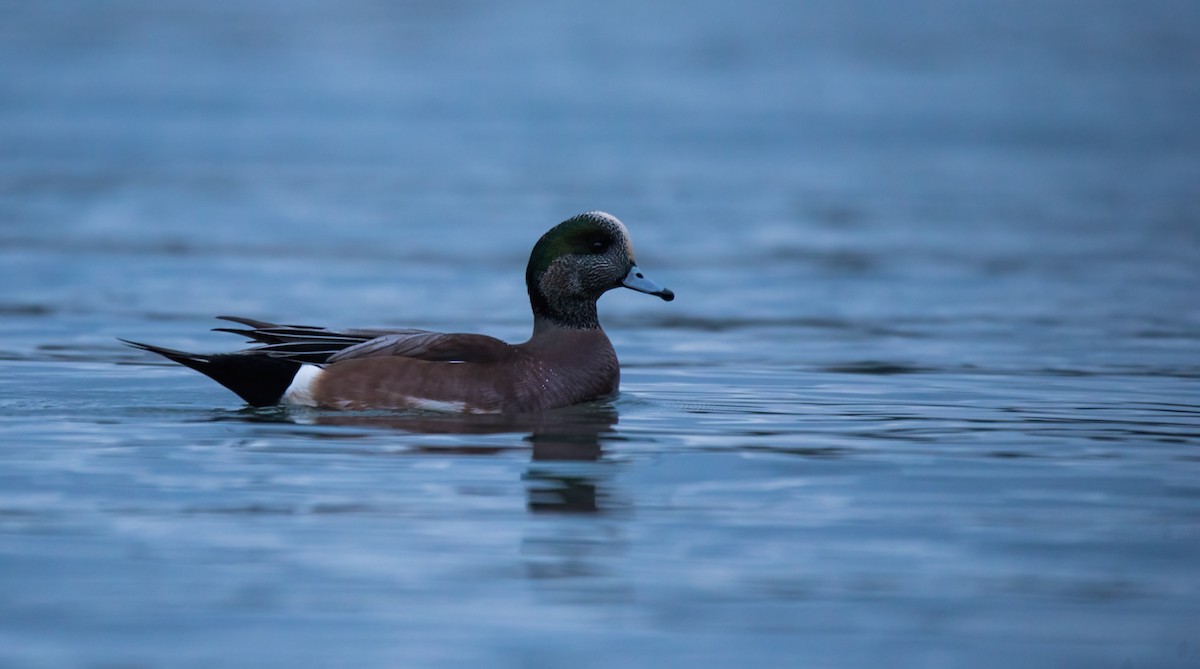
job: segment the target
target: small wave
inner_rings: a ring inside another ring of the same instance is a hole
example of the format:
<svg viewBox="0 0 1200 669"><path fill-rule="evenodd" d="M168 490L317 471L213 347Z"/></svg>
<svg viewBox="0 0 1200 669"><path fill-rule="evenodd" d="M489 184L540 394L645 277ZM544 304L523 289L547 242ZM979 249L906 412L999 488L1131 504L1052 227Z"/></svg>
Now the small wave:
<svg viewBox="0 0 1200 669"><path fill-rule="evenodd" d="M936 368L906 363L868 360L844 363L821 367L822 371L833 373L859 374L874 375L889 375L930 373L940 371Z"/></svg>

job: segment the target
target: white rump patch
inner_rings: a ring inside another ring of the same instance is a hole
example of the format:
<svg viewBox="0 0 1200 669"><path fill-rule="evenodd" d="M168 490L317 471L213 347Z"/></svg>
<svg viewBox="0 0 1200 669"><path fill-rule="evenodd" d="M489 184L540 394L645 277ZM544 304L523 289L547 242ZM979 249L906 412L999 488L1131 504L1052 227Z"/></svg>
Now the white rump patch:
<svg viewBox="0 0 1200 669"><path fill-rule="evenodd" d="M316 381L324 372L323 368L317 365L305 364L300 367L282 398L283 402L288 404L312 407L316 407L317 403L312 394L312 390Z"/></svg>
<svg viewBox="0 0 1200 669"><path fill-rule="evenodd" d="M313 389L325 370L317 365L305 364L300 367L280 402L295 406L316 407L319 405L313 395ZM399 406L418 410L448 413L494 413L489 411L481 411L461 401L445 401L410 396L399 398L402 402ZM349 400L334 402L336 408L349 409L357 403Z"/></svg>

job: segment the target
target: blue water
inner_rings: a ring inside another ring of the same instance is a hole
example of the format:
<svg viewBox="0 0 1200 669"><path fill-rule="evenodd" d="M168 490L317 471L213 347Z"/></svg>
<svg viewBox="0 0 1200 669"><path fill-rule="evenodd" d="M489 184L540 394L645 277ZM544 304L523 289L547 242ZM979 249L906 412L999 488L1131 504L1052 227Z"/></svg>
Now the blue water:
<svg viewBox="0 0 1200 669"><path fill-rule="evenodd" d="M0 3L0 667L1193 667L1200 656L1200 14L1194 1L593 3L123 2ZM629 225L643 270L679 295L671 304L625 290L603 298L600 315L624 365L621 397L522 421L249 409L204 377L118 345L117 336L197 351L233 350L240 340L209 331L218 313L330 326L409 326L525 339L530 327L522 270L533 241L553 223L590 208L609 210Z"/></svg>

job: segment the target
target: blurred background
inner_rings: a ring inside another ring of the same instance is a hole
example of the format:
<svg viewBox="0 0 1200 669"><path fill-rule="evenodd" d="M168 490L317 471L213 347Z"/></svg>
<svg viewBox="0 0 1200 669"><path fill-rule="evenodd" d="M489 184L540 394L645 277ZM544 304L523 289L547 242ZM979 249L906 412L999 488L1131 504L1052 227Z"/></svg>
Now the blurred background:
<svg viewBox="0 0 1200 669"><path fill-rule="evenodd" d="M840 289L838 278L872 271L937 282L938 303L953 314L986 298L1015 310L1146 318L1191 307L1190 297L1155 283L1195 279L1198 79L1200 11L1191 2L984 2L965 9L946 2L888 2L594 3L355 2L345 3L5 2L0 61L0 190L7 302L77 311L119 309L213 313L239 309L295 318L457 319L482 312L525 320L519 268L540 232L580 210L607 209L629 223L647 266L664 282L690 280L673 315L832 315L834 311L897 309L928 315L930 303L891 280L866 291ZM231 304L230 289L205 281L171 280L197 256L245 291ZM773 274L751 288L730 276L752 266ZM367 304L335 298L349 286L369 294ZM118 260L84 268L97 253ZM169 257L171 269L145 259Z"/></svg>
<svg viewBox="0 0 1200 669"><path fill-rule="evenodd" d="M346 666L697 666L735 661L778 666L1186 666L1200 651L1200 481L1195 450L1200 441L1200 4L1190 0L675 2L78 1L0 2L0 426L0 666ZM624 364L623 397L566 424L589 435L586 461L559 471L529 450L545 427L455 429L453 425L310 425L310 418L250 412L216 384L119 346L118 335L191 350L231 350L237 340L207 332L216 313L322 325L398 325L526 338L530 325L522 271L534 240L554 223L591 209L608 210L629 225L643 270L680 296L671 305L624 290L604 297L600 314Z"/></svg>

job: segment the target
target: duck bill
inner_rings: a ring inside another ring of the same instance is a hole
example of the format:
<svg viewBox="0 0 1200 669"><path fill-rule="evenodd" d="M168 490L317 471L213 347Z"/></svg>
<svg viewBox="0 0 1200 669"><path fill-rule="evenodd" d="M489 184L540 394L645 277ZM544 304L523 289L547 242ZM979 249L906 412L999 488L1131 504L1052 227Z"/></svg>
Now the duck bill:
<svg viewBox="0 0 1200 669"><path fill-rule="evenodd" d="M622 280L621 285L636 291L641 292L660 297L665 301L670 301L674 299L674 293L670 290L645 277L640 269L635 265L633 265L624 279Z"/></svg>

